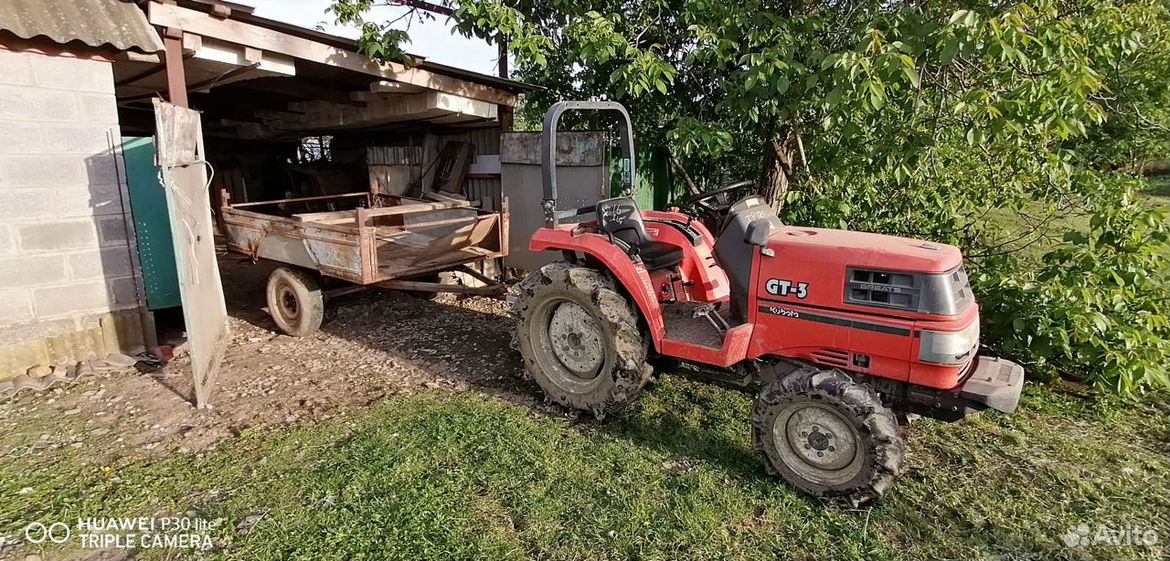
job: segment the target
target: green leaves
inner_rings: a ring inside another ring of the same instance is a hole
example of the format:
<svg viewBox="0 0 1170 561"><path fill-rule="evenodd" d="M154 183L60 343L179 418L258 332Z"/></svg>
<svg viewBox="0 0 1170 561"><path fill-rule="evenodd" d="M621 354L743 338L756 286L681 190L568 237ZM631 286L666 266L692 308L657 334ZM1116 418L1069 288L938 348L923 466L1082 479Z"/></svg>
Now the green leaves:
<svg viewBox="0 0 1170 561"><path fill-rule="evenodd" d="M978 15L973 11L964 9L955 11L946 24L952 26L958 26L973 27L978 21Z"/></svg>
<svg viewBox="0 0 1170 561"><path fill-rule="evenodd" d="M913 61L907 61L910 63L903 68L903 72L907 79L914 88L918 88L921 83L920 77L913 65Z"/></svg>
<svg viewBox="0 0 1170 561"><path fill-rule="evenodd" d="M1043 266L1033 273L992 271L985 278L984 317L990 328L987 334L1000 339L997 343L1044 374L1062 373L1079 377L1103 390L1131 394L1153 387L1170 387L1167 369L1170 359L1170 235L1167 212L1135 202L1131 182L1100 176L1092 177L1114 195L1099 202L1086 230L1066 232L1061 242L1042 257Z"/></svg>

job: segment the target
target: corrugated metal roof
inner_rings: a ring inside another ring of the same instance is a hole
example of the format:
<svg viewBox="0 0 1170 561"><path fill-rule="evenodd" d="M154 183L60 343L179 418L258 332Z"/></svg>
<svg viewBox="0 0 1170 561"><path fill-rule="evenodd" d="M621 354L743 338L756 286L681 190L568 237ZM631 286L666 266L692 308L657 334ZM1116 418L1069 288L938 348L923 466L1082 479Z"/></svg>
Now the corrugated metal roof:
<svg viewBox="0 0 1170 561"><path fill-rule="evenodd" d="M63 45L76 40L94 48L108 45L120 50L135 50L147 53L162 51L164 47L157 33L147 20L144 13L131 2L119 0L3 0L4 5L0 12L0 30L10 32L23 39L44 37Z"/></svg>

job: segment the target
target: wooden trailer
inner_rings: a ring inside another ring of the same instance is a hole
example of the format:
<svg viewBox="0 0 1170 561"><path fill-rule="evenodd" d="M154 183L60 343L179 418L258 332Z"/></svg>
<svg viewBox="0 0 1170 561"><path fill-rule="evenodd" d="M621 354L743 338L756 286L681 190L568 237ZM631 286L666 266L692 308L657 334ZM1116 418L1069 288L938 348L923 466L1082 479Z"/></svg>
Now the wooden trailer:
<svg viewBox="0 0 1170 561"><path fill-rule="evenodd" d="M322 320L325 299L372 286L418 292L452 292L472 294L498 294L501 288L497 281L471 265L504 256L508 247L508 202L504 200L499 211L480 210L466 200L435 202L364 192L231 204L227 192L221 192L220 218L229 250L257 259L266 259L284 263L270 274L267 290L268 310L279 327L291 336L304 336L316 331ZM438 272L459 271L486 284L482 286L438 283ZM321 276L345 281L349 284L329 290L322 290ZM347 206L348 210L314 210Z"/></svg>

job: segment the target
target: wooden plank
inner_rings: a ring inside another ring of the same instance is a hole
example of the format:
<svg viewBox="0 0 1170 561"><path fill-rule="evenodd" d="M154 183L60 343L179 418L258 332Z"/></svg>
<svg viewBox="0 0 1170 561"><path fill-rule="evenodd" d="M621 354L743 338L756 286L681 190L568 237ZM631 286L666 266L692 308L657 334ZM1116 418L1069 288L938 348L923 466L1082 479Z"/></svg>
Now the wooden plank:
<svg viewBox="0 0 1170 561"><path fill-rule="evenodd" d="M356 218L352 216L347 218L317 219L304 221L315 225L343 225L347 224L356 225Z"/></svg>
<svg viewBox="0 0 1170 561"><path fill-rule="evenodd" d="M201 35L283 54L323 64L342 68L447 93L451 93L510 107L518 105L518 96L497 88L431 72L417 67L411 68L392 62L378 62L353 51L229 19L220 20L208 14L174 5L151 1L148 13L150 24L175 27Z"/></svg>
<svg viewBox="0 0 1170 561"><path fill-rule="evenodd" d="M366 107L365 101L353 99L349 91L331 88L293 78L262 78L235 83L237 86L259 91L283 94L301 98L318 100L355 107Z"/></svg>
<svg viewBox="0 0 1170 561"><path fill-rule="evenodd" d="M179 28L167 27L164 33L165 55L165 62L168 90L168 97L169 101L179 107L188 107L188 102L182 45L183 31Z"/></svg>
<svg viewBox="0 0 1170 561"><path fill-rule="evenodd" d="M366 197L370 196L368 192L354 192L342 194L305 197L241 203L231 205L232 208L238 208L265 205L272 205L284 203L302 202L319 201L343 198Z"/></svg>
<svg viewBox="0 0 1170 561"><path fill-rule="evenodd" d="M470 202L466 201L452 201L454 202L418 203L403 204L397 206L366 209L364 215L369 218L384 216L400 215L431 211L470 207ZM365 225L359 221L359 225Z"/></svg>
<svg viewBox="0 0 1170 561"><path fill-rule="evenodd" d="M417 93L421 88L401 82L382 80L371 82L368 93L381 93L400 94Z"/></svg>
<svg viewBox="0 0 1170 561"><path fill-rule="evenodd" d="M377 240L417 249L424 249L428 247L434 242L435 238L430 236L413 232L402 230L397 231L385 234L379 233ZM380 250L386 250L385 246L381 246Z"/></svg>
<svg viewBox="0 0 1170 561"><path fill-rule="evenodd" d="M423 263L446 253L459 250L479 244L489 235L498 224L498 215L493 214L482 217L477 223L460 228L435 241L423 252L418 255L412 263L416 264Z"/></svg>
<svg viewBox="0 0 1170 561"><path fill-rule="evenodd" d="M320 221L341 218L345 218L352 221L355 217L355 210L344 210L342 211L329 211L293 214L292 218L301 221Z"/></svg>
<svg viewBox="0 0 1170 561"><path fill-rule="evenodd" d="M399 280L388 280L374 284L379 287L394 290L403 290L419 292L456 293L478 295L494 295L502 293L505 289L502 285L493 285L481 287L473 287L462 285Z"/></svg>
<svg viewBox="0 0 1170 561"><path fill-rule="evenodd" d="M511 225L510 222L510 203L508 197L504 197L501 206L499 214L500 218L500 225L499 250L504 257L508 254L510 246L510 240L509 238Z"/></svg>
<svg viewBox="0 0 1170 561"><path fill-rule="evenodd" d="M379 255L380 265L378 272L379 278L383 280L418 275L429 272L446 270L453 266L476 261L488 258L499 257L500 253L479 247L470 247L441 255L440 257L424 263L413 263L417 251L412 248L399 248L385 255Z"/></svg>
<svg viewBox="0 0 1170 561"><path fill-rule="evenodd" d="M380 226L379 231L417 230L431 228L440 226L467 223L478 220L479 216L469 216L465 217L437 220L409 224L398 226Z"/></svg>
<svg viewBox="0 0 1170 561"><path fill-rule="evenodd" d="M272 125L284 129L314 129L361 128L410 121L424 121L431 122L446 116L455 116L463 118L492 120L496 117L498 105L464 96L434 91L425 91L415 94L394 96L380 95L367 98L365 107L347 107L324 101L293 102L288 105L289 109L299 112L299 115L272 115Z"/></svg>
<svg viewBox="0 0 1170 561"><path fill-rule="evenodd" d="M376 247L376 228L364 227L368 219L366 215L369 209L359 207L356 211L356 222L359 235L360 267L362 284L369 284L375 281L378 273L379 263Z"/></svg>
<svg viewBox="0 0 1170 561"><path fill-rule="evenodd" d="M291 231L303 231L311 229L324 230L354 236L359 234L354 226L346 226L315 222L301 222L288 218L251 211L243 210L236 207L221 207L221 214L225 224L231 224L245 227L256 228L255 221L262 220Z"/></svg>

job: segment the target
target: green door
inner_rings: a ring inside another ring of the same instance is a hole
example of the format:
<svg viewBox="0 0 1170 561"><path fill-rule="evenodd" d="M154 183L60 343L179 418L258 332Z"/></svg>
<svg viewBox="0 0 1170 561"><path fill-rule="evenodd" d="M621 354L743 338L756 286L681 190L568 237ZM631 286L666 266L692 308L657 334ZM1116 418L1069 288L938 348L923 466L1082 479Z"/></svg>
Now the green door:
<svg viewBox="0 0 1170 561"><path fill-rule="evenodd" d="M159 170L155 163L155 147L153 137L125 137L123 141L123 151L127 174L127 182L148 309L154 310L180 306L181 302L176 264L167 204L165 193L159 179Z"/></svg>
<svg viewBox="0 0 1170 561"><path fill-rule="evenodd" d="M669 153L663 148L652 147L636 152L636 176L633 197L641 210L665 210L677 194L672 193L673 177L669 162ZM613 175L611 180L612 196L620 196L622 161L620 153L614 152L610 162L610 168Z"/></svg>

